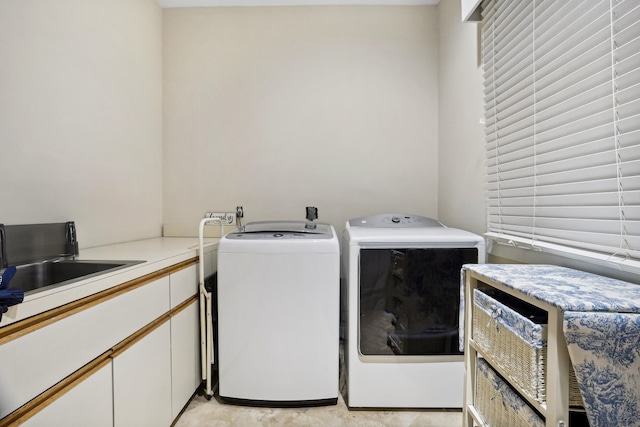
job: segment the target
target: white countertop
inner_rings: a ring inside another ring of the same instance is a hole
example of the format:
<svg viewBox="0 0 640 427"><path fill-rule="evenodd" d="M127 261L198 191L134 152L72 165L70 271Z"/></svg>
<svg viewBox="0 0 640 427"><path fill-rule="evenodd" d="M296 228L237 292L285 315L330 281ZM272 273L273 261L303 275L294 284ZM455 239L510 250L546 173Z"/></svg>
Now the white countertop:
<svg viewBox="0 0 640 427"><path fill-rule="evenodd" d="M8 312L3 314L0 327L4 326L105 290L126 282L198 256L199 239L191 237L161 237L91 248L80 249L79 260L113 260L122 261L139 260L144 262L62 286L47 289L25 296L23 303L9 307ZM205 253L216 250L219 239L215 238L207 238L204 243Z"/></svg>

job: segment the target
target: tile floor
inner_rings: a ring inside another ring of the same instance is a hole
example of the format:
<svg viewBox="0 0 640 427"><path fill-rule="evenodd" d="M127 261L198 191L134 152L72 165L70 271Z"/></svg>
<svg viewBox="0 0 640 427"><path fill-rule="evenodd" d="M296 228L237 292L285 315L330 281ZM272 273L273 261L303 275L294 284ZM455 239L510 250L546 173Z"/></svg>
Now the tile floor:
<svg viewBox="0 0 640 427"><path fill-rule="evenodd" d="M201 396L196 396L191 402L174 425L174 427L255 427L270 426L277 427L281 426L304 427L344 427L348 426L361 427L453 427L462 425L462 415L460 411L450 410L445 411L423 410L349 410L341 395L337 405L308 408L259 408L238 406L219 403L215 398L208 400Z"/></svg>
<svg viewBox="0 0 640 427"><path fill-rule="evenodd" d="M343 346L341 342L340 349L339 397L337 405L306 408L268 408L240 406L220 403L215 397L209 400L199 394L195 396L176 421L173 427L348 427L462 427L462 410L349 410L345 403L343 396L347 394Z"/></svg>

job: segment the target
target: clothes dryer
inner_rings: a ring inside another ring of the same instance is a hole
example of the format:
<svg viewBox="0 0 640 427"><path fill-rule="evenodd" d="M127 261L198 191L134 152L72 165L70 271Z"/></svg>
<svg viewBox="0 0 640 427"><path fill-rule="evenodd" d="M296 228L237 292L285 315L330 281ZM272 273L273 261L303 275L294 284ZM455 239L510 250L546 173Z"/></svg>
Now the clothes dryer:
<svg viewBox="0 0 640 427"><path fill-rule="evenodd" d="M485 244L483 238L469 232L447 227L436 220L421 216L402 214L383 214L354 219L347 222L343 233L342 280L342 325L345 341L345 361L347 380L346 399L349 407L410 408L462 408L464 375L463 356L459 350L458 335L460 299L460 270L464 263L485 263Z"/></svg>
<svg viewBox="0 0 640 427"><path fill-rule="evenodd" d="M332 226L308 221L267 221L249 223L228 234L220 240L218 252L218 324L219 394L223 401L262 406L287 406L333 404L337 403L339 371L339 243Z"/></svg>

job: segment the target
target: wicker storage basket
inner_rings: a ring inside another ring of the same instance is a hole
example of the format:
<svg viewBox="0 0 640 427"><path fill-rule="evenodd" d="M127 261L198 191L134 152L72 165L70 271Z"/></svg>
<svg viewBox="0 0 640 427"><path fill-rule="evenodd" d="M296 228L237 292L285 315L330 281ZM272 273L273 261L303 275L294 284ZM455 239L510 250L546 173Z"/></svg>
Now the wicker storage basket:
<svg viewBox="0 0 640 427"><path fill-rule="evenodd" d="M473 322L473 338L477 345L501 370L508 377L509 381L525 395L543 404L546 402L546 389L545 385L547 344L547 315L545 311L495 290L483 291L476 289L474 293ZM570 365L569 402L571 406L584 406L573 370Z"/></svg>
<svg viewBox="0 0 640 427"><path fill-rule="evenodd" d="M545 422L541 416L528 405L490 366L482 359L478 359L477 366L475 400L474 405L486 426L495 427L545 427Z"/></svg>

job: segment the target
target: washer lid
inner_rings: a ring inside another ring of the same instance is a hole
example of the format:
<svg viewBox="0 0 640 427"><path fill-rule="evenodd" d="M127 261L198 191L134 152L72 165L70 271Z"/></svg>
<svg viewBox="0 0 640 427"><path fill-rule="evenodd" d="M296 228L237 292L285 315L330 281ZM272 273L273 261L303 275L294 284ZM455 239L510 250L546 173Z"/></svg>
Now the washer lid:
<svg viewBox="0 0 640 427"><path fill-rule="evenodd" d="M349 226L354 227L383 228L413 228L436 227L445 227L440 222L432 218L422 216L398 213L389 213L385 214L372 215L349 220L348 222Z"/></svg>
<svg viewBox="0 0 640 427"><path fill-rule="evenodd" d="M248 223L225 236L230 239L331 239L333 236L333 231L329 224L306 221L261 221Z"/></svg>

